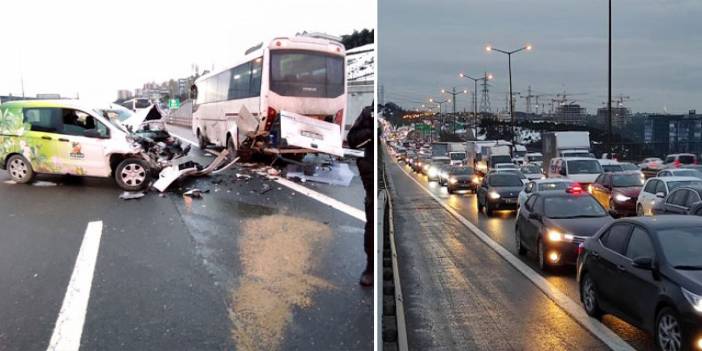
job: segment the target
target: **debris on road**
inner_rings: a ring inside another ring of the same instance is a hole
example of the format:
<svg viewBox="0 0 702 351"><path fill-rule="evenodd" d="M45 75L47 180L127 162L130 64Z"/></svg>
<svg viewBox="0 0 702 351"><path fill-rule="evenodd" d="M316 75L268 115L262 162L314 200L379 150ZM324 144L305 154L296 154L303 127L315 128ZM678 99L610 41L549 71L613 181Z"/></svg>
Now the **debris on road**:
<svg viewBox="0 0 702 351"><path fill-rule="evenodd" d="M32 183L32 186L42 187L46 187L57 186L57 183L45 181L36 181Z"/></svg>
<svg viewBox="0 0 702 351"><path fill-rule="evenodd" d="M144 197L146 193L142 192L134 192L124 191L119 197L119 199L126 200L138 199Z"/></svg>
<svg viewBox="0 0 702 351"><path fill-rule="evenodd" d="M163 168L159 175L159 179L153 184L154 188L161 192L165 191L173 182L180 178L188 176L194 176L196 177L210 174L216 170L225 160L228 154L228 150L224 149L207 167L203 168L200 164L192 161L188 161L178 165L174 165ZM235 159L232 163L236 161Z"/></svg>
<svg viewBox="0 0 702 351"><path fill-rule="evenodd" d="M189 190L184 193L183 192L183 196L194 198L202 198L202 194L204 193L208 193L210 191L208 190L203 190L196 188Z"/></svg>
<svg viewBox="0 0 702 351"><path fill-rule="evenodd" d="M250 175L246 174L236 173L236 179L238 180L242 180L249 181L252 177Z"/></svg>
<svg viewBox="0 0 702 351"><path fill-rule="evenodd" d="M292 164L287 166L287 179L298 179L303 182L310 181L333 185L349 186L354 175L346 163L338 163L334 164L330 163L317 166L311 171L302 166Z"/></svg>
<svg viewBox="0 0 702 351"><path fill-rule="evenodd" d="M7 180L3 182L6 184L14 185L17 184L15 181L11 180Z"/></svg>
<svg viewBox="0 0 702 351"><path fill-rule="evenodd" d="M260 194L264 194L268 192L272 189L270 185L264 183L260 192Z"/></svg>

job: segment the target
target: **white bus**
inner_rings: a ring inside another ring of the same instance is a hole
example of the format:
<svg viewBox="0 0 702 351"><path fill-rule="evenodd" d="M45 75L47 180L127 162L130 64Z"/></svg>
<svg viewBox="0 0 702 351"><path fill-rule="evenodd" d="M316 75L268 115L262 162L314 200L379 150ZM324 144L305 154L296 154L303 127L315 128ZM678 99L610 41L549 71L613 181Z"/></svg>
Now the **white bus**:
<svg viewBox="0 0 702 351"><path fill-rule="evenodd" d="M304 35L300 36L276 38L269 42L260 44L247 50L244 58L229 68L208 74L197 79L191 89L194 101L192 128L202 149L211 144L227 148L232 152L244 157L254 152L286 154L299 157L312 150L287 146L280 138L280 111L287 111L338 125L343 130L347 100L345 64L345 48L340 42L330 37Z"/></svg>

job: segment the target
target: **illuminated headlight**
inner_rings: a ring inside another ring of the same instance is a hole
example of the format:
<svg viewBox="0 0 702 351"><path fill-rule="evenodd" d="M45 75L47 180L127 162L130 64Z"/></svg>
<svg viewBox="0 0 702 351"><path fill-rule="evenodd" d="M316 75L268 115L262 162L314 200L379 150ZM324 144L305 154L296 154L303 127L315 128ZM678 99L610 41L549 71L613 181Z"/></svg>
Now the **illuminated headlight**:
<svg viewBox="0 0 702 351"><path fill-rule="evenodd" d="M431 167L429 167L428 170L428 174L430 177L434 177L437 176L437 172L435 168Z"/></svg>
<svg viewBox="0 0 702 351"><path fill-rule="evenodd" d="M546 179L546 176L545 175L541 175L540 178L541 179Z"/></svg>
<svg viewBox="0 0 702 351"><path fill-rule="evenodd" d="M553 229L552 229L547 232L547 239L552 242L562 242L560 241L572 242L574 238L575 237L571 234L565 234L560 232L560 231Z"/></svg>
<svg viewBox="0 0 702 351"><path fill-rule="evenodd" d="M426 164L422 166L424 170L428 170L429 169L429 165L426 165Z"/></svg>
<svg viewBox="0 0 702 351"><path fill-rule="evenodd" d="M626 196L622 194L616 194L614 198L615 198L616 201L621 202L625 202L631 199L631 197Z"/></svg>
<svg viewBox="0 0 702 351"><path fill-rule="evenodd" d="M451 177L449 180L450 185L451 184L453 184L457 183L457 179L455 177Z"/></svg>
<svg viewBox="0 0 702 351"><path fill-rule="evenodd" d="M681 287L681 290L683 295L697 312L702 313L702 296L697 295Z"/></svg>
<svg viewBox="0 0 702 351"><path fill-rule="evenodd" d="M480 177L476 176L475 176L472 178L472 182L475 184L480 184L481 182L481 181Z"/></svg>
<svg viewBox="0 0 702 351"><path fill-rule="evenodd" d="M499 199L501 197L500 194L494 191L492 191L488 193L488 196L492 199Z"/></svg>
<svg viewBox="0 0 702 351"><path fill-rule="evenodd" d="M443 178L447 178L448 176L448 174L444 172L442 172L441 174L440 172L440 177Z"/></svg>

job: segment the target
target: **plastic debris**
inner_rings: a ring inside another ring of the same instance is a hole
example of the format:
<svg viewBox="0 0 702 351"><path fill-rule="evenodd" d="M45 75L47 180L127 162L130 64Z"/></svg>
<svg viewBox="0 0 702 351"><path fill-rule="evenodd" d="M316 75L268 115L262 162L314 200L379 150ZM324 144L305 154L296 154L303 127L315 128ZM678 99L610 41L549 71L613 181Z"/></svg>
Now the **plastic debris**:
<svg viewBox="0 0 702 351"><path fill-rule="evenodd" d="M334 185L349 186L354 175L347 163L339 163L335 164L331 164L315 167L311 172L308 166L292 165L288 165L287 170L287 179L298 179L302 182L310 181L320 183Z"/></svg>
<svg viewBox="0 0 702 351"><path fill-rule="evenodd" d="M33 183L32 182L32 186L42 187L46 187L57 186L57 184L53 182L43 181L37 181Z"/></svg>
<svg viewBox="0 0 702 351"><path fill-rule="evenodd" d="M239 180L245 180L247 181L251 179L251 176L246 174L244 174L236 173L236 178Z"/></svg>
<svg viewBox="0 0 702 351"><path fill-rule="evenodd" d="M134 192L124 191L119 197L119 199L126 200L138 199L144 197L146 193L142 192Z"/></svg>
<svg viewBox="0 0 702 351"><path fill-rule="evenodd" d="M260 194L264 194L272 190L271 186L267 184L263 184L262 189L260 192Z"/></svg>
<svg viewBox="0 0 702 351"><path fill-rule="evenodd" d="M202 198L202 194L204 193L208 193L210 191L208 190L203 190L195 188L187 191L182 195L184 196L192 198Z"/></svg>

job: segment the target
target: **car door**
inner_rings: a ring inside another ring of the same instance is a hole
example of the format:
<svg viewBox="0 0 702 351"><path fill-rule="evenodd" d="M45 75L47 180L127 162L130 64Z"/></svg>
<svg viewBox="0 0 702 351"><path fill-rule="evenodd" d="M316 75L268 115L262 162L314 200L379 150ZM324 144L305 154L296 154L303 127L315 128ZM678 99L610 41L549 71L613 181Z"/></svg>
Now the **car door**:
<svg viewBox="0 0 702 351"><path fill-rule="evenodd" d="M523 210L520 210L519 225L522 245L532 252L536 250L535 243L535 234L538 230L538 221L529 218L529 215L534 212L535 203L539 197L537 193L529 197L526 202Z"/></svg>
<svg viewBox="0 0 702 351"><path fill-rule="evenodd" d="M648 209L650 206L651 201L655 198L655 190L659 181L656 179L651 179L647 181L645 186L642 190L637 201L639 205L640 204L644 211L644 214L647 214Z"/></svg>
<svg viewBox="0 0 702 351"><path fill-rule="evenodd" d="M63 128L58 139L61 156L64 160L66 166L65 171L66 174L104 177L110 174L109 162L106 160L104 144L109 137L109 129L96 118L88 113L78 110L67 108L62 109L63 119Z"/></svg>
<svg viewBox="0 0 702 351"><path fill-rule="evenodd" d="M520 208L524 206L528 197L531 195L536 187L536 184L532 181L527 183L523 190L520 192L519 197L519 206Z"/></svg>
<svg viewBox="0 0 702 351"><path fill-rule="evenodd" d="M665 200L663 207L664 213L669 214L686 214L688 209L686 206L687 203L688 191L687 189L677 189L672 191L669 195Z"/></svg>
<svg viewBox="0 0 702 351"><path fill-rule="evenodd" d="M655 191L652 200L648 203L650 204L649 213L653 214L654 210L662 208L662 204L669 193L666 182L660 179L657 183ZM662 198L657 195L662 193Z"/></svg>
<svg viewBox="0 0 702 351"><path fill-rule="evenodd" d="M656 257L650 234L643 228L635 225L632 231L625 250L626 262L623 266L618 266L619 274L619 280L623 289L622 292L628 292L627 297L622 299L621 311L631 320L635 321L640 325L653 314L657 302L658 288L659 281L655 278L654 273L649 269L634 267L633 262L634 259L643 257L650 258L655 261Z"/></svg>
<svg viewBox="0 0 702 351"><path fill-rule="evenodd" d="M684 214L693 214L695 213L690 213L691 210L695 210L693 208L697 203L701 201L701 199L697 191L690 191L689 190L686 204L687 212Z"/></svg>
<svg viewBox="0 0 702 351"><path fill-rule="evenodd" d="M627 264L627 259L624 254L630 233L633 228L631 224L625 223L614 223L605 234L600 237L601 250L592 251L593 263L590 268L602 301L612 306L617 309L623 302L622 300L628 298L628 295L623 293L622 287L619 280L621 270L617 267Z"/></svg>
<svg viewBox="0 0 702 351"><path fill-rule="evenodd" d="M62 128L62 110L59 108L31 107L33 108L23 108L23 124L29 124L30 129L24 132L23 138L22 153L30 162L34 170L39 173L59 174L63 173L64 161L59 150L59 142L60 132Z"/></svg>

